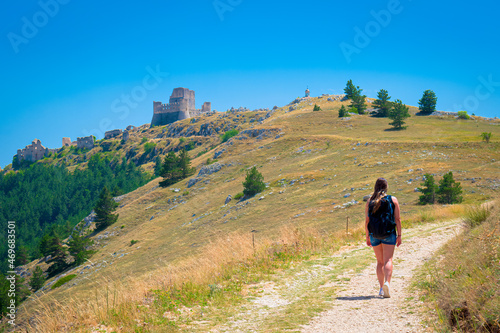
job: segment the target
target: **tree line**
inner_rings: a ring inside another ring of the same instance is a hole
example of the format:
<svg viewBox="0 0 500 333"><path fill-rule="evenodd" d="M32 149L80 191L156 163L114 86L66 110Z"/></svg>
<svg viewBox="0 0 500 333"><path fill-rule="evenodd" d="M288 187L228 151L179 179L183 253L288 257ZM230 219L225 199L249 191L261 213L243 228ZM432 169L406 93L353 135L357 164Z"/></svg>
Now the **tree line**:
<svg viewBox="0 0 500 333"><path fill-rule="evenodd" d="M39 246L44 236L56 233L63 239L69 236L74 226L91 212L98 200L100 192L106 187L110 189L113 195L120 195L131 191L143 185L150 180L150 176L144 172L132 162L114 160L110 160L100 154L95 154L89 160L87 168L70 172L65 166L53 166L40 163L35 163L25 169L16 172L0 173L0 237L6 240L7 221L16 221L16 241L17 265L25 263L33 258L38 258L43 255ZM7 242L0 242L0 272L5 272L7 268Z"/></svg>
<svg viewBox="0 0 500 333"><path fill-rule="evenodd" d="M394 102L390 101L391 97L386 89L382 89L377 93L377 98L372 104L375 110L372 115L376 117L389 117L392 121L389 125L393 126L394 129L404 129L406 128L404 120L410 116L408 107L400 100L396 99ZM349 113L362 114L366 114L367 107L366 102L366 95L362 94L363 89L353 84L352 80L348 80L344 92L346 96L351 102L349 109L342 105L339 111L339 117L347 117ZM422 97L419 101L419 109L421 114L428 115L436 110L437 96L432 90L425 90Z"/></svg>

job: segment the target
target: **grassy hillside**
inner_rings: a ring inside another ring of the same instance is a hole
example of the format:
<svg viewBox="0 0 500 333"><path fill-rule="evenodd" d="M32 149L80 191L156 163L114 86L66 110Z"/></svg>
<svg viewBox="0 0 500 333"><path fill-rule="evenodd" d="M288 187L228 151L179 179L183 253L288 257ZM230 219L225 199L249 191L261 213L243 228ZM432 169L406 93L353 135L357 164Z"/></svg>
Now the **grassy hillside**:
<svg viewBox="0 0 500 333"><path fill-rule="evenodd" d="M192 279L209 284L220 271L212 267L252 256L251 238L253 233L257 245L292 242L297 236L282 230L307 230L307 235L317 235L318 242L332 236L344 231L348 216L353 230L358 228L363 220L363 196L369 194L377 177L384 176L389 182L389 192L397 197L402 206L404 226L412 222L432 219L435 208L415 205L420 194L414 191L420 184L425 173L435 174L437 179L450 170L464 188L464 203L469 204L486 201L495 196L498 190L500 131L499 122L485 119L459 120L452 117L415 116L416 108L409 108L413 116L407 120L408 130L391 132L388 119L354 115L347 119L337 118L341 102L330 102L325 97L304 100L291 112L287 106L278 109L266 119L266 112L225 113L178 122L165 129L139 127L129 142L117 149L121 143L108 140L111 147L106 148L101 145L97 148L146 162L143 166L152 169L154 160L146 158L142 136L155 143L160 155L171 149L196 141L196 149L189 151L198 170L206 164L207 159L222 151L217 161L223 165L219 172L203 176L194 186L187 188L188 179L165 189L158 187L159 178L123 197L118 210L120 217L117 223L94 237L98 245L98 251L88 264L66 273L78 275L60 288L38 293L21 306L20 315L23 320L40 318L45 329L74 330L71 325L87 326L104 322L131 327L134 317L117 315L113 320L113 313L128 313L139 304L148 307L154 298L148 291L159 288L168 289L172 283ZM232 201L224 206L225 197L241 192L246 170L255 164L269 186L262 194L243 202ZM190 133L209 134L204 129L219 127L219 134L236 126L241 133L222 145L215 130L209 135L186 136ZM48 308L58 305L74 314L75 318L57 316ZM491 143L481 142L481 132L493 132ZM154 327L166 327L172 324L169 320L155 320ZM321 106L322 111L312 111L314 103ZM307 247L314 250L316 242L311 241ZM233 245L224 244L224 239L232 239ZM353 232L353 240L361 235Z"/></svg>
<svg viewBox="0 0 500 333"><path fill-rule="evenodd" d="M500 242L499 207L498 199L494 204L468 209L464 215L464 222L467 226L467 230L441 249L439 257L427 263L415 280L415 285L423 291L423 297L429 310L429 322L437 331L448 332L456 331L463 332L498 332L500 328L500 291L499 287L500 275Z"/></svg>

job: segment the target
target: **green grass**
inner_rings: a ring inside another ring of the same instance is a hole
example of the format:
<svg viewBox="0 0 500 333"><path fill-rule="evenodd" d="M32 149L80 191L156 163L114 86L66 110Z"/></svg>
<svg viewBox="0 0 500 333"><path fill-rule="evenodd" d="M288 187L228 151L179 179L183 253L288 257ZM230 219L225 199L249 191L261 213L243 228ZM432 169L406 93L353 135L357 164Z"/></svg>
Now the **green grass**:
<svg viewBox="0 0 500 333"><path fill-rule="evenodd" d="M428 308L436 310L436 315L427 317L428 322L439 332L497 332L500 328L500 290L497 285L500 278L500 266L499 262L500 254L500 227L498 219L499 207L494 207L490 214L488 209L478 207L467 210L464 219L470 221L468 229L444 246L441 250L441 256L425 264L424 268L414 278L414 285L422 291L422 298L426 303Z"/></svg>
<svg viewBox="0 0 500 333"><path fill-rule="evenodd" d="M70 281L78 275L75 274L72 274L65 276L61 278L51 286L51 289L53 289L57 288Z"/></svg>
<svg viewBox="0 0 500 333"><path fill-rule="evenodd" d="M465 214L463 218L464 223L469 227L472 228L476 227L485 221L486 221L489 216L490 216L491 212L490 208L486 205L480 205L476 206L471 206L467 207Z"/></svg>

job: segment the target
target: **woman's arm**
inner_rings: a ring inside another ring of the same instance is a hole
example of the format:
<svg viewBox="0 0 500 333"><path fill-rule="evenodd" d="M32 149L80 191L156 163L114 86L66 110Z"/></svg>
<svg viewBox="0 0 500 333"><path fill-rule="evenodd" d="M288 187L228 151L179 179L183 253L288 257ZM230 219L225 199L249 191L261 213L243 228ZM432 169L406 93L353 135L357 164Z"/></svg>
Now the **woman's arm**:
<svg viewBox="0 0 500 333"><path fill-rule="evenodd" d="M395 207L394 212L394 216L396 224L397 234L398 235L396 244L397 246L401 245L402 237L401 238L402 233L401 220L400 214L400 210L399 203L396 197L392 197L393 202Z"/></svg>
<svg viewBox="0 0 500 333"><path fill-rule="evenodd" d="M366 242L367 246L370 246L371 248L371 243L369 235L368 226L369 220L368 213L368 209L370 200L369 199L365 207L365 224Z"/></svg>

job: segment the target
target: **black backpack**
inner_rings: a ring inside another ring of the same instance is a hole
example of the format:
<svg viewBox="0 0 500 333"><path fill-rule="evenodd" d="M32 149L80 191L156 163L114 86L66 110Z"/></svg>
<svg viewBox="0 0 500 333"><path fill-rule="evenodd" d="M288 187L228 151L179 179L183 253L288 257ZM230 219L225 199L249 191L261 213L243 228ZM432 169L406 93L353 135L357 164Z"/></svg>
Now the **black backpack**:
<svg viewBox="0 0 500 333"><path fill-rule="evenodd" d="M395 232L395 227L396 225L394 217L394 204L390 195L387 195L381 199L380 206L377 211L373 214L374 202L370 202L368 212L369 221L368 225L368 229L370 233L376 239L382 239L386 238L390 235Z"/></svg>

